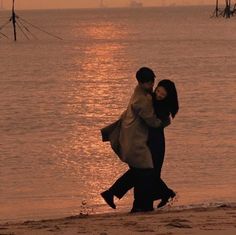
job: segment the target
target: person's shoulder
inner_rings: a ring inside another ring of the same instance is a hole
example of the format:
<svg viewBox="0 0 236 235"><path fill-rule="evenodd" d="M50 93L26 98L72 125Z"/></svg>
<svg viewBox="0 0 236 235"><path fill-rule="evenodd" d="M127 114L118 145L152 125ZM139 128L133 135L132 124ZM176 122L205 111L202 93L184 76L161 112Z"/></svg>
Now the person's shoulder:
<svg viewBox="0 0 236 235"><path fill-rule="evenodd" d="M152 99L152 95L148 93L140 92L138 92L134 94L134 97L135 101L140 102L144 102L153 100Z"/></svg>
<svg viewBox="0 0 236 235"><path fill-rule="evenodd" d="M146 94L145 93L135 96L133 100L132 101L132 106L134 109L138 109L138 110L142 109L146 109L151 106L152 106L152 96L150 94Z"/></svg>

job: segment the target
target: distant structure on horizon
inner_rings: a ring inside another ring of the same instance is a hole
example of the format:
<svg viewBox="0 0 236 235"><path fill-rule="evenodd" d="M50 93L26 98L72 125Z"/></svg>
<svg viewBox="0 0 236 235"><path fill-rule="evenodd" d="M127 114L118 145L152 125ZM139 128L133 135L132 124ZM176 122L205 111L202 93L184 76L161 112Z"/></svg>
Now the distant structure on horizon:
<svg viewBox="0 0 236 235"><path fill-rule="evenodd" d="M216 4L215 9L213 13L212 17L217 17L222 16L226 18L229 18L235 15L236 13L236 1L234 4L232 8L232 4L231 0L225 0L225 7L224 9L220 9L219 6L219 0L216 0Z"/></svg>
<svg viewBox="0 0 236 235"><path fill-rule="evenodd" d="M99 7L102 8L107 8L106 3L105 5L104 0L100 0L100 2Z"/></svg>
<svg viewBox="0 0 236 235"><path fill-rule="evenodd" d="M1 0L0 10L4 10L3 1L4 0Z"/></svg>
<svg viewBox="0 0 236 235"><path fill-rule="evenodd" d="M133 0L130 2L130 7L134 8L138 8L143 7L143 3L141 1L137 1Z"/></svg>
<svg viewBox="0 0 236 235"><path fill-rule="evenodd" d="M161 2L161 6L163 6L163 7L167 5L166 2L166 0L162 0Z"/></svg>

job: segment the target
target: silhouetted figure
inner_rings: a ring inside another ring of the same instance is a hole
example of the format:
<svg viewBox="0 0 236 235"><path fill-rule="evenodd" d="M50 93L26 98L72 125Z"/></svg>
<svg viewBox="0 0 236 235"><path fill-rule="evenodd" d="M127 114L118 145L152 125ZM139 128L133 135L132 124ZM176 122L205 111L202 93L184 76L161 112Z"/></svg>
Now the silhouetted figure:
<svg viewBox="0 0 236 235"><path fill-rule="evenodd" d="M152 157L154 169L152 173L153 179L149 179L150 181L145 181L149 186L148 192L153 200L161 199L161 201L157 207L161 207L165 205L170 199L175 197L175 192L167 187L161 178L161 169L163 164L165 151L165 146L164 127L157 128L149 128L148 144ZM153 94L153 104L155 111L157 117L165 123L169 123L169 117L170 115L174 118L179 108L178 103L178 99L176 89L174 83L169 80L162 80L158 85ZM102 195L107 203L113 208L115 208L114 200L114 196L120 199L134 186L135 182L135 172L130 168L126 173L121 176L109 189L102 193ZM133 207L131 212L145 211L140 209L138 203L134 199ZM142 179L147 180L147 177Z"/></svg>
<svg viewBox="0 0 236 235"><path fill-rule="evenodd" d="M152 154L152 158L153 160L155 177L154 196L154 200L162 199L158 206L161 207L165 205L170 199L175 197L175 192L171 189L167 187L167 186L161 178L161 170L164 162L165 150L165 141L164 128L150 128L149 131L148 145ZM177 113L179 109L178 98L176 89L175 85L172 81L168 80L161 80L158 84L153 94L153 104L155 112L158 118L164 122L169 119L170 114L173 119Z"/></svg>
<svg viewBox="0 0 236 235"><path fill-rule="evenodd" d="M151 153L147 143L149 132L149 127L162 127L166 124L160 121L156 116L154 112L151 95L154 83L155 75L151 69L144 67L139 70L136 74L136 76L138 83L131 98L128 106L126 110L121 116L120 127L115 139L118 139L118 144L115 144L113 132L115 128L114 124L102 129L103 141L110 141L112 146L116 148L114 151L120 156L121 160L127 163L130 168L125 174L121 184L117 184L117 189L116 193L111 190L104 191L101 195L110 207L115 208L115 205L113 199L114 195L121 198L123 193L127 192L131 187L134 187L134 199L132 212L147 211L153 211L153 200L152 193L154 181L154 172L153 167L154 167Z"/></svg>

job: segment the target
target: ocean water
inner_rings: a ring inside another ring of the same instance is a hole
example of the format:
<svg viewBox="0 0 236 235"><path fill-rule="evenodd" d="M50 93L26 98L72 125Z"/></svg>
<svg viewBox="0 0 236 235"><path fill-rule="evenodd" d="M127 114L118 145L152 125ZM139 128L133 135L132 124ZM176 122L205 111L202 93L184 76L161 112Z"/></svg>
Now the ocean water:
<svg viewBox="0 0 236 235"><path fill-rule="evenodd" d="M100 197L100 192L109 187L128 167L121 163L111 150L108 144L101 142L100 129L115 120L126 107L130 96L136 84L135 73L140 66L149 66L157 73L157 79L170 79L175 82L178 90L180 103L180 112L166 131L166 156L162 174L163 179L179 194L174 206L206 205L214 203L230 203L236 201L236 127L235 123L236 107L235 85L236 79L236 19L210 19L212 7L175 7L167 8L68 10L28 11L16 12L20 17L49 32L63 38L58 40L33 28L25 23L26 27L38 38L27 40L18 28L18 40L15 44L12 40L12 29L9 24L1 31L11 39L0 37L0 221L21 220L62 217L78 214L85 211L89 213L111 212ZM132 190L121 200L116 202L118 206L117 211L129 211L132 203ZM5 11L0 11L0 25L4 24L10 13Z"/></svg>

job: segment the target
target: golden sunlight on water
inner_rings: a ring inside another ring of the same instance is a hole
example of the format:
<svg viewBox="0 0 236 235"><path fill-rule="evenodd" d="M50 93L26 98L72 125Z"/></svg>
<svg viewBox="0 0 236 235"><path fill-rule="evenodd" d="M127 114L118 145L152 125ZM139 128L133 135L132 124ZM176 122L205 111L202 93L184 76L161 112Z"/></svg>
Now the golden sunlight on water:
<svg viewBox="0 0 236 235"><path fill-rule="evenodd" d="M126 166L120 163L118 159L110 150L109 145L102 143L99 129L109 122L114 120L120 115L121 111L126 105L124 101L126 94L116 89L122 86L121 81L116 78L122 75L121 79L126 79L127 75L124 71L117 71L123 62L122 57L125 47L118 42L113 42L111 37L119 37L123 35L117 31L114 25L111 24L107 26L101 25L91 25L86 32L91 40L111 39L109 43L100 41L86 45L84 45L82 57L80 51L82 45L75 45L74 49L77 53L71 58L72 64L76 64L78 71L69 74L68 79L71 83L69 91L65 91L64 97L66 101L61 112L66 115L73 117L73 122L69 124L70 118L67 123L71 127L56 146L54 146L54 155L57 160L57 171L64 172L62 176L66 180L73 179L71 183L78 185L78 188L70 189L70 184L61 186L65 189L70 191L71 196L75 201L78 198L100 205L104 203L98 193L103 190L105 186L114 181L115 177L126 169ZM81 188L81 182L83 182L83 188ZM86 179L89 174L90 180Z"/></svg>
<svg viewBox="0 0 236 235"><path fill-rule="evenodd" d="M105 19L105 22L103 19L101 22L97 22L90 25L88 29L84 32L90 39L91 40L103 40L105 39L114 40L125 38L125 36L129 33L124 29L123 25L120 25L110 21Z"/></svg>

